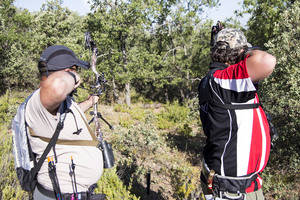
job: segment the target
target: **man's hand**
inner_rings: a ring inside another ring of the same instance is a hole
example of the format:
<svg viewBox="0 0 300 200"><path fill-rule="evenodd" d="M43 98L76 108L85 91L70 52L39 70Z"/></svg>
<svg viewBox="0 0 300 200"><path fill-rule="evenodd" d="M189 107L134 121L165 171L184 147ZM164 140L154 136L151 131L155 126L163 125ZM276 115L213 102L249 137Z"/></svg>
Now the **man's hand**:
<svg viewBox="0 0 300 200"><path fill-rule="evenodd" d="M99 97L100 96L92 95L88 97L87 100L84 101L79 104L80 107L83 112L85 112L91 107L97 103L99 99Z"/></svg>

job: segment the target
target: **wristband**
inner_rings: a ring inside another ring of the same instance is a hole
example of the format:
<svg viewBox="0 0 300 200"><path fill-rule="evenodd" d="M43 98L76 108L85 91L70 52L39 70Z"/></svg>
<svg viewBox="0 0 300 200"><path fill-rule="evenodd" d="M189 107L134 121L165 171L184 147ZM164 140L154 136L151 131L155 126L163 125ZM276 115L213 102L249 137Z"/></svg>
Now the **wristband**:
<svg viewBox="0 0 300 200"><path fill-rule="evenodd" d="M69 71L65 71L72 76L74 80L75 85L80 81L78 80L77 82L76 78L76 75L73 73Z"/></svg>

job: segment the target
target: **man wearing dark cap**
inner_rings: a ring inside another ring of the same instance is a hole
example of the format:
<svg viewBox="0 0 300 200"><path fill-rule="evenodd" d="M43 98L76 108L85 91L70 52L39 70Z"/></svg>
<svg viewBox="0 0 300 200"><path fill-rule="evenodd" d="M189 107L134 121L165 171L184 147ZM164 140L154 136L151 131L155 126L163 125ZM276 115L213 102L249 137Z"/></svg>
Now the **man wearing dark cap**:
<svg viewBox="0 0 300 200"><path fill-rule="evenodd" d="M204 132L207 137L206 143L203 154L204 156L201 178L202 188L205 195L206 199L235 199L260 200L264 199L262 191L262 179L259 174L264 170L268 160L270 151L270 136L268 122L263 109L260 104L257 93L257 83L270 75L275 67L276 62L276 58L264 51L251 49L251 46L244 35L240 30L227 28L218 32L213 38L211 50L212 63L210 66L208 78L205 85L203 81L199 86L199 92L200 115ZM208 88L206 95L200 95L203 94L204 88ZM208 98L208 100L203 102L203 98Z"/></svg>
<svg viewBox="0 0 300 200"><path fill-rule="evenodd" d="M98 101L98 97L92 96L80 104L76 104L70 96L70 93L80 85L80 77L76 71L77 68L89 68L89 64L78 59L72 50L64 46L58 45L46 48L40 58L38 65L41 77L40 86L32 95L27 103L25 116L27 124L29 128L29 140L32 150L36 155L37 160L40 158L54 133L57 127L58 122L62 113L66 113L62 128L55 146L51 150L48 155L48 160L45 160L37 176L38 183L33 195L34 199L58 199L57 193L61 193L60 199L76 199L74 195L75 193L79 199L87 199L89 188L98 181L103 171L103 160L101 151L96 146L97 143L94 135L91 131L83 112L89 108ZM57 179L55 185L50 172L49 165L56 167L56 174L54 174ZM75 167L72 172L71 166Z"/></svg>

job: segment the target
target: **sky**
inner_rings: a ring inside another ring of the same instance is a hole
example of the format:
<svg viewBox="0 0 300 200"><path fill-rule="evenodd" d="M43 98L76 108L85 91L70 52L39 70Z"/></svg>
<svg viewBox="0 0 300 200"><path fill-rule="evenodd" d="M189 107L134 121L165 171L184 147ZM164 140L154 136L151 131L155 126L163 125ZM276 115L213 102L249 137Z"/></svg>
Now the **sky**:
<svg viewBox="0 0 300 200"><path fill-rule="evenodd" d="M234 10L239 9L241 8L242 0L220 0L220 6L217 8L207 10L204 14L204 16L206 16L211 19L216 23L218 20L222 21L227 17L234 17ZM67 7L71 10L76 12L80 15L84 15L88 13L90 8L89 3L88 5L88 0L63 0L63 7ZM14 5L17 7L21 8L25 8L32 12L37 11L39 11L43 3L44 3L48 0L15 0ZM245 17L238 20L240 20L242 25L245 26L247 21L249 17L247 16Z"/></svg>

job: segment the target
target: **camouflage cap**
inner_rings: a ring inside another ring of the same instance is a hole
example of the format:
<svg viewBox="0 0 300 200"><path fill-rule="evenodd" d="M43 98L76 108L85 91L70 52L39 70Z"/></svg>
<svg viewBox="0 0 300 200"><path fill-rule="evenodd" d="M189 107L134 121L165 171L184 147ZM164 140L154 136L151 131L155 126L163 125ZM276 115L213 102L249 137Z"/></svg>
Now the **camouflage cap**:
<svg viewBox="0 0 300 200"><path fill-rule="evenodd" d="M249 43L248 43L246 38L243 32L237 29L230 28L226 28L222 30L215 36L215 43L219 41L224 41L228 43L229 43L230 48L234 49L235 48L241 47L247 45L248 47L252 47L253 46Z"/></svg>

